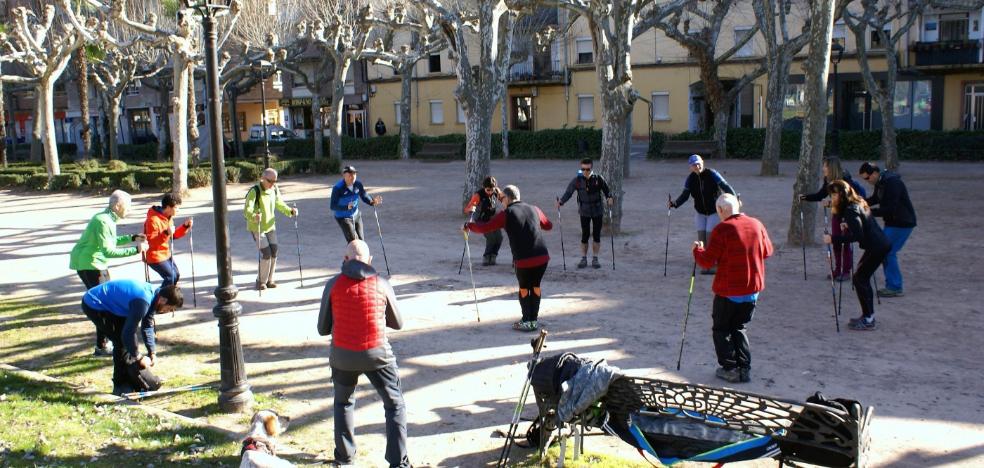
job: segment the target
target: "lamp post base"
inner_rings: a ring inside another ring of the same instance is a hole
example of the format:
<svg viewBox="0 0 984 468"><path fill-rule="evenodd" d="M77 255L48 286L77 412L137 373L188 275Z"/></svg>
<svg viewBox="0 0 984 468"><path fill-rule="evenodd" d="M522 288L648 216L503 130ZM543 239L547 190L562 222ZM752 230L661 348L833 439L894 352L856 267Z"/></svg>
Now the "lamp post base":
<svg viewBox="0 0 984 468"><path fill-rule="evenodd" d="M230 389L221 391L218 400L218 404L221 411L225 413L242 413L250 409L255 402L254 396L248 384L244 384Z"/></svg>

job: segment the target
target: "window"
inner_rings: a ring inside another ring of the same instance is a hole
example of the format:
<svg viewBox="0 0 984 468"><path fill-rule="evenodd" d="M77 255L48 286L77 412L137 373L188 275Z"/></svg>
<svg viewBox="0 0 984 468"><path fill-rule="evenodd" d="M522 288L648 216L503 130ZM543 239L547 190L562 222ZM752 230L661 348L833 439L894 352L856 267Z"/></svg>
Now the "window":
<svg viewBox="0 0 984 468"><path fill-rule="evenodd" d="M227 113L223 113L222 116L222 128L223 132L230 132L230 121L229 114Z"/></svg>
<svg viewBox="0 0 984 468"><path fill-rule="evenodd" d="M783 119L783 128L791 130L801 130L806 113L805 94L804 84L788 84L784 98ZM827 107L832 110L832 105ZM832 128L831 124L828 128Z"/></svg>
<svg viewBox="0 0 984 468"><path fill-rule="evenodd" d="M941 15L939 26L939 35L940 41L963 41L968 39L969 25L969 19L966 13L961 14Z"/></svg>
<svg viewBox="0 0 984 468"><path fill-rule="evenodd" d="M586 122L589 121L594 121L594 102L593 95L580 95L577 97L578 105L578 121Z"/></svg>
<svg viewBox="0 0 984 468"><path fill-rule="evenodd" d="M457 115L457 123L462 124L466 123L465 114L463 110L463 108L460 102L456 101Z"/></svg>
<svg viewBox="0 0 984 468"><path fill-rule="evenodd" d="M870 38L869 45L870 49L884 49L886 45L882 43L881 36L876 29L872 29L870 32ZM884 31L887 37L891 35L891 31L890 26L885 26Z"/></svg>
<svg viewBox="0 0 984 468"><path fill-rule="evenodd" d="M839 44L846 49L846 27L845 23L841 22L837 22L834 26L832 34L832 43L836 43Z"/></svg>
<svg viewBox="0 0 984 468"><path fill-rule="evenodd" d="M441 73L441 58L440 54L434 54L429 56L428 69L429 73Z"/></svg>
<svg viewBox="0 0 984 468"><path fill-rule="evenodd" d="M653 92L651 96L651 100L653 108L652 120L670 120L669 111L669 92Z"/></svg>
<svg viewBox="0 0 984 468"><path fill-rule="evenodd" d="M401 103L398 101L394 102L395 123L399 126L402 122L401 111Z"/></svg>
<svg viewBox="0 0 984 468"><path fill-rule="evenodd" d="M54 97L66 97L66 86L64 81L60 81L55 84L53 91L54 91Z"/></svg>
<svg viewBox="0 0 984 468"><path fill-rule="evenodd" d="M146 140L150 137L151 133L150 125L151 126L149 109L143 108L145 109L134 109L130 110L130 120L131 140L136 141Z"/></svg>
<svg viewBox="0 0 984 468"><path fill-rule="evenodd" d="M430 101L430 124L444 124L443 105L442 101L436 100L438 101Z"/></svg>
<svg viewBox="0 0 984 468"><path fill-rule="evenodd" d="M576 44L577 64L589 64L593 63L593 51L592 40L589 38L580 38L575 40Z"/></svg>
<svg viewBox="0 0 984 468"><path fill-rule="evenodd" d="M735 54L736 57L748 57L753 55L754 42L754 38L743 45ZM748 33L752 28L747 27L738 27L734 29L734 38L736 46Z"/></svg>
<svg viewBox="0 0 984 468"><path fill-rule="evenodd" d="M245 112L238 112L237 115L238 123L240 132L244 132L247 130L246 123L246 116Z"/></svg>
<svg viewBox="0 0 984 468"><path fill-rule="evenodd" d="M126 91L126 95L129 96L136 95L140 94L141 82L139 79L133 81L127 86Z"/></svg>
<svg viewBox="0 0 984 468"><path fill-rule="evenodd" d="M896 128L903 129L909 129L926 130L930 129L930 120L932 103L931 82L927 81L899 81L896 85L893 109L893 115Z"/></svg>

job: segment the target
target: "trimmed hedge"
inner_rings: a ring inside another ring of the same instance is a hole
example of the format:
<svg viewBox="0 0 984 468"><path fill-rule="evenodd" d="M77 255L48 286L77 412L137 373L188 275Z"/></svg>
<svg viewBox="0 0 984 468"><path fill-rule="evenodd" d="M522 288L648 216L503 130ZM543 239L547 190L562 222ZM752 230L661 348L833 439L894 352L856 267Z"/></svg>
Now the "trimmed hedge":
<svg viewBox="0 0 984 468"><path fill-rule="evenodd" d="M30 189L37 190L46 190L48 186L49 182L48 176L45 174L37 174L26 177L25 182L26 186Z"/></svg>
<svg viewBox="0 0 984 468"><path fill-rule="evenodd" d="M188 184L189 188L196 188L209 186L211 183L211 171L203 168L195 168L188 171Z"/></svg>
<svg viewBox="0 0 984 468"><path fill-rule="evenodd" d="M0 174L0 187L14 187L23 185L25 181L25 176L21 174L12 174L8 173L6 174Z"/></svg>
<svg viewBox="0 0 984 468"><path fill-rule="evenodd" d="M52 191L66 190L73 190L78 189L82 186L83 178L79 173L67 172L52 177L49 184L48 189Z"/></svg>

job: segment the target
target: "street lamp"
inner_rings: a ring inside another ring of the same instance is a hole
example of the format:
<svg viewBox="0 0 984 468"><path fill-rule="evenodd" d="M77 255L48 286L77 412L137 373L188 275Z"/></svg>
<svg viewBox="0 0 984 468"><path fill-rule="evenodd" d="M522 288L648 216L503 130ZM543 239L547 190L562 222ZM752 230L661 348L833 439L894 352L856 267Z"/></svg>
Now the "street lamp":
<svg viewBox="0 0 984 468"><path fill-rule="evenodd" d="M831 47L831 60L834 69L833 78L833 98L832 121L833 130L831 130L832 136L832 154L839 156L838 117L838 103L839 99L838 92L839 85L838 78L838 65L842 58L845 48L840 42L834 41Z"/></svg>
<svg viewBox="0 0 984 468"><path fill-rule="evenodd" d="M265 80L267 75L273 68L273 64L265 60L260 60L252 64L251 69L257 75L260 80L261 86L261 95L262 121L264 140L264 168L270 168L270 157L268 129L267 114L265 105L266 101L265 92Z"/></svg>
<svg viewBox="0 0 984 468"><path fill-rule="evenodd" d="M214 292L217 302L212 313L219 320L221 385L218 401L220 409L225 412L241 412L253 404L254 398L247 380L240 336L238 318L242 306L235 300L238 292L232 280L230 245L227 218L226 173L222 140L221 101L218 72L216 18L240 7L238 0L223 0L213 3L203 0L199 1L183 0L184 6L193 10L201 16L205 41L207 109L212 163L213 214L214 218L218 285Z"/></svg>

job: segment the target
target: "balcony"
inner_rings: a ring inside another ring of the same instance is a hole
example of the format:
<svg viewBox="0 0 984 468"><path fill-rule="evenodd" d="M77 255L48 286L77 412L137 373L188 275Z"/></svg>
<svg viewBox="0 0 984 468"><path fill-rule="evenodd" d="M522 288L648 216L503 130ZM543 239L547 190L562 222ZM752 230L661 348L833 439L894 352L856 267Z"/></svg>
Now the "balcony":
<svg viewBox="0 0 984 468"><path fill-rule="evenodd" d="M513 65L510 69L509 80L510 85L516 86L553 83L560 84L567 82L568 75L562 66L560 60L548 61L542 62L525 62Z"/></svg>
<svg viewBox="0 0 984 468"><path fill-rule="evenodd" d="M980 57L981 42L977 40L958 40L956 41L922 42L914 42L911 49L915 56L915 65L919 67L926 66L982 64Z"/></svg>

